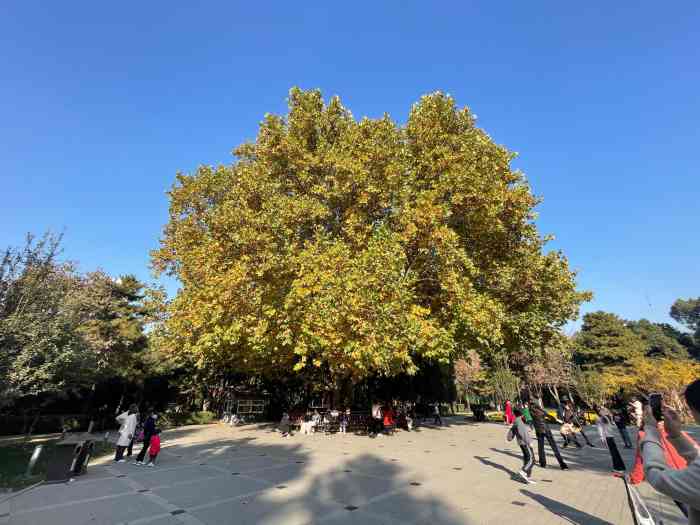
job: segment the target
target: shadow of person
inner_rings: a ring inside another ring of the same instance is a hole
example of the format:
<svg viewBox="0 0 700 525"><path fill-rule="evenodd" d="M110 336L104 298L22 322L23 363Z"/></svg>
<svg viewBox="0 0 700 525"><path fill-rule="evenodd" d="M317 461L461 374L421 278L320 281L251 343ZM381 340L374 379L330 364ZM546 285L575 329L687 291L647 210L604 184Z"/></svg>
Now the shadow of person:
<svg viewBox="0 0 700 525"><path fill-rule="evenodd" d="M552 513L569 521L576 524L595 525L613 525L612 523L582 511L563 503L540 494L537 494L525 489L519 491L524 495L536 501L546 508Z"/></svg>
<svg viewBox="0 0 700 525"><path fill-rule="evenodd" d="M511 451L500 449L494 448L490 448L491 451L508 456L521 460L522 456L515 453Z"/></svg>
<svg viewBox="0 0 700 525"><path fill-rule="evenodd" d="M520 478L516 473L504 466L493 462L488 460L487 457L477 456L473 457L483 464L504 472L510 475L512 480L523 482Z"/></svg>

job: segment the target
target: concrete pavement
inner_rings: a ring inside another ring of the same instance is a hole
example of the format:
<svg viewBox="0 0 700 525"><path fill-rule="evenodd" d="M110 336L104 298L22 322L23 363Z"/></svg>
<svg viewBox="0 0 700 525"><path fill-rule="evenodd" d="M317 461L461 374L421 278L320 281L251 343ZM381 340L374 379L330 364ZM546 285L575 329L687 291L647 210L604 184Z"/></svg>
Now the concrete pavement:
<svg viewBox="0 0 700 525"><path fill-rule="evenodd" d="M537 485L525 485L514 478L522 463L517 445L505 440L506 426L491 423L471 424L460 418L446 419L446 427L423 427L413 432L400 432L390 437L299 435L284 440L270 428L214 426L184 427L163 434L163 450L154 469L110 462L91 466L88 474L69 484L44 486L12 499L0 509L0 524L22 525L143 524L293 524L316 523L339 524L494 524L498 523L537 524L581 523L597 525L633 524L622 479L611 476L608 451L601 448L563 451L572 470L561 472L551 456L548 469L536 467L532 475ZM683 522L674 504L643 485L640 491L649 499L651 510L663 516L666 524ZM623 451L629 467L632 462L630 451Z"/></svg>

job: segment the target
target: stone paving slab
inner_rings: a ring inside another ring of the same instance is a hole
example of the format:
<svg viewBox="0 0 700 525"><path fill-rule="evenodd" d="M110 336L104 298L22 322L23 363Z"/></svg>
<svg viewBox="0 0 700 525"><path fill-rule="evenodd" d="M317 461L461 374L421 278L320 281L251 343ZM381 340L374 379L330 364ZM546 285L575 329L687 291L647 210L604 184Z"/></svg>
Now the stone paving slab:
<svg viewBox="0 0 700 525"><path fill-rule="evenodd" d="M603 448L566 449L562 452L572 470L562 472L548 450L548 469L534 468L533 475L537 485L526 485L515 477L522 463L518 446L505 440L506 426L495 424L466 424L462 419L447 420L446 427L421 427L417 432L399 432L390 437L299 435L286 439L266 428L212 425L179 429L163 433L163 449L154 468L108 463L90 466L89 473L74 483L40 487L5 504L0 513L0 525L155 524L301 524L318 523L341 524L390 524L405 523L437 525L514 523L518 525L576 523L599 525L632 525L623 481L611 475L609 453ZM684 523L673 502L655 493L647 484L638 488L650 503L650 509L664 519L666 525ZM632 466L632 450L622 450L627 465ZM589 438L597 437L591 428Z"/></svg>

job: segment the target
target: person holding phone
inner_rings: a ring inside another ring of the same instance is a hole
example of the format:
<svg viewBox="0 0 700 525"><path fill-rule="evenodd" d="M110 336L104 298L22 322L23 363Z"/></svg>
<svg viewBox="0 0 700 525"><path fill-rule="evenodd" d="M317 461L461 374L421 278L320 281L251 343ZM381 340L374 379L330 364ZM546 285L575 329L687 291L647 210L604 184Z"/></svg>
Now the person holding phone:
<svg viewBox="0 0 700 525"><path fill-rule="evenodd" d="M643 409L645 435L641 442L641 449L646 479L656 490L688 506L689 525L700 525L700 458L697 444L681 432L681 421L677 413L667 407L662 407L660 415L658 409L655 417L651 398L650 403ZM659 432L657 418L663 417L665 429L671 442L678 452L687 462L687 468L680 470L671 470L665 460L664 450ZM684 396L691 414L696 422L700 423L700 380L696 380L686 388Z"/></svg>

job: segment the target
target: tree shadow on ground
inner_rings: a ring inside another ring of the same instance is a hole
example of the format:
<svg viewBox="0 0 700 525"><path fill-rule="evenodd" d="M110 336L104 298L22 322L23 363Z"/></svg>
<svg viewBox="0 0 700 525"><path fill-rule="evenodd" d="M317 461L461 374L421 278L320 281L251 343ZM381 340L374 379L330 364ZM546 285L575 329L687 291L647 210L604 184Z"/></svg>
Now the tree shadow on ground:
<svg viewBox="0 0 700 525"><path fill-rule="evenodd" d="M568 505L539 494L537 494L525 489L519 491L524 495L536 501L546 508L552 513L565 519L572 523L584 525L614 525L614 524L577 509Z"/></svg>
<svg viewBox="0 0 700 525"><path fill-rule="evenodd" d="M172 519L174 515L191 516L206 524L253 524L340 523L375 524L393 522L418 521L449 525L468 524L472 520L446 499L437 494L421 479L416 479L409 468L369 453L361 453L350 458L344 456L345 440L325 440L303 437L276 440L270 436L219 428L202 431L202 427L173 430L163 433L164 447L154 469L138 467L129 463L111 464L92 470L74 483L42 487L26 497L19 497L11 509L10 524L41 525L73 522L75 516L88 516L97 523L108 523ZM154 498L169 505L168 509L154 502Z"/></svg>

